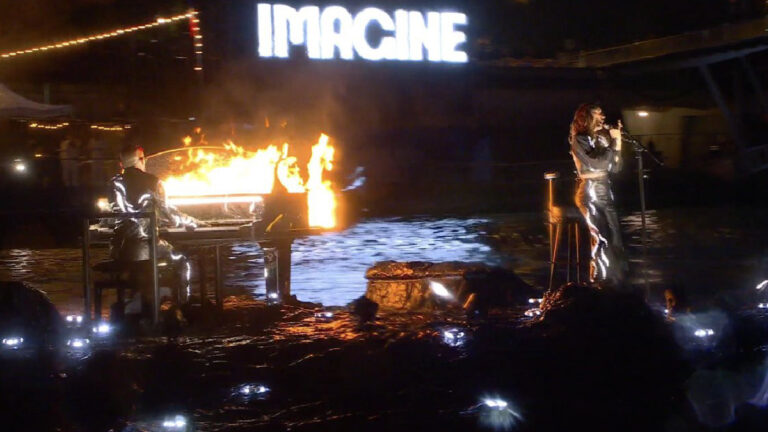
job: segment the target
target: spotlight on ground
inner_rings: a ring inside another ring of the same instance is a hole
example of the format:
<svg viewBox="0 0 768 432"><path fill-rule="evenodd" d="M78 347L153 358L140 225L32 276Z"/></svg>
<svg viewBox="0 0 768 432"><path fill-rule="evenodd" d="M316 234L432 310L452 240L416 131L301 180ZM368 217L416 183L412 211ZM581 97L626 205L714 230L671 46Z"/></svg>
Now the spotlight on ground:
<svg viewBox="0 0 768 432"><path fill-rule="evenodd" d="M177 415L165 418L162 422L162 426L165 430L174 431L183 431L187 430L187 425L188 423L186 418L182 415Z"/></svg>
<svg viewBox="0 0 768 432"><path fill-rule="evenodd" d="M83 323L83 316L79 315L67 315L65 319L68 324L77 326Z"/></svg>
<svg viewBox="0 0 768 432"><path fill-rule="evenodd" d="M483 425L496 430L511 430L525 419L517 408L511 403L499 397L489 397L482 399L481 403L476 408L479 413L479 422Z"/></svg>
<svg viewBox="0 0 768 432"><path fill-rule="evenodd" d="M466 338L466 334L463 330L456 328L451 328L443 331L442 337L445 344L452 347L456 347L464 345Z"/></svg>
<svg viewBox="0 0 768 432"><path fill-rule="evenodd" d="M18 337L14 336L13 337L3 338L2 340L2 344L4 348L11 349L17 349L23 344L24 340L22 337Z"/></svg>
<svg viewBox="0 0 768 432"><path fill-rule="evenodd" d="M334 317L334 313L330 311L323 311L319 312L315 312L313 317L317 320L325 321L329 321L333 319Z"/></svg>
<svg viewBox="0 0 768 432"><path fill-rule="evenodd" d="M442 283L435 281L429 281L429 286L431 291L437 296L444 299L453 299L453 295L450 292Z"/></svg>
<svg viewBox="0 0 768 432"><path fill-rule="evenodd" d="M710 350L715 348L727 334L729 319L725 313L719 310L710 310L712 311L693 313L683 313L675 315L672 327L676 339L679 345L685 349L697 352L701 350Z"/></svg>
<svg viewBox="0 0 768 432"><path fill-rule="evenodd" d="M495 398L491 398L489 399L485 399L484 398L483 403L486 407L499 410L503 410L507 408L509 404L505 401L501 399Z"/></svg>
<svg viewBox="0 0 768 432"><path fill-rule="evenodd" d="M113 330L111 325L109 323L101 322L92 328L94 334L100 337L105 337L111 334L112 330Z"/></svg>
<svg viewBox="0 0 768 432"><path fill-rule="evenodd" d="M703 329L705 328L701 328L696 330L695 329L694 336L701 338L712 336L715 334L714 330L709 328Z"/></svg>
<svg viewBox="0 0 768 432"><path fill-rule="evenodd" d="M263 400L267 398L271 392L270 388L262 384L247 383L238 386L234 388L231 394L232 397L246 402L254 400Z"/></svg>
<svg viewBox="0 0 768 432"><path fill-rule="evenodd" d="M86 338L72 338L67 341L67 346L74 350L79 350L87 348L90 344L90 340Z"/></svg>
<svg viewBox="0 0 768 432"><path fill-rule="evenodd" d="M263 385L243 384L239 389L239 393L243 395L251 395L266 394L271 390L269 388Z"/></svg>
<svg viewBox="0 0 768 432"><path fill-rule="evenodd" d="M542 312L540 308L533 308L525 311L525 316L529 318L539 317L542 313Z"/></svg>

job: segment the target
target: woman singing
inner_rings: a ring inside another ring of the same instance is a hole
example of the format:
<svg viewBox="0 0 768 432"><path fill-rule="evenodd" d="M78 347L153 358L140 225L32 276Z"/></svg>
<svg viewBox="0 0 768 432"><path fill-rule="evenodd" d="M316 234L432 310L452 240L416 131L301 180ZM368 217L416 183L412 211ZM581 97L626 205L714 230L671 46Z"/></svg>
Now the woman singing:
<svg viewBox="0 0 768 432"><path fill-rule="evenodd" d="M575 197L576 204L583 215L591 235L591 252L590 275L591 281L619 285L624 281L627 265L624 256L619 223L614 203L609 174L619 172L621 165L621 125L620 120L617 128L607 129L601 107L595 104L581 104L575 112L573 120L570 126L569 141L578 176L578 185Z"/></svg>

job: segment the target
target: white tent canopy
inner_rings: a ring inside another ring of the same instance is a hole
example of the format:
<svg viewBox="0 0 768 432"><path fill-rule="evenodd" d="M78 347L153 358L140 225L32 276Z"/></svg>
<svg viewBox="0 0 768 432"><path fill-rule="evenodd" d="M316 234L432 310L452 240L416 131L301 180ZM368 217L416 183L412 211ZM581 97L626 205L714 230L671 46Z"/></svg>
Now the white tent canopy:
<svg viewBox="0 0 768 432"><path fill-rule="evenodd" d="M35 102L27 99L13 92L5 86L0 83L0 118L19 117L34 119L41 119L68 115L72 113L72 107L68 105L51 105Z"/></svg>

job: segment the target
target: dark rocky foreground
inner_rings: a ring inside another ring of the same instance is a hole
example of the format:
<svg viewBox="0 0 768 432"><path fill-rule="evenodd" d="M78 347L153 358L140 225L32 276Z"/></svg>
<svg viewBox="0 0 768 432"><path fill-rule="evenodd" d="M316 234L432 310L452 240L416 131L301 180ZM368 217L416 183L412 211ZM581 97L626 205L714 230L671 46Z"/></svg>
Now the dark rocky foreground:
<svg viewBox="0 0 768 432"><path fill-rule="evenodd" d="M439 430L706 430L705 425L728 426L728 430L762 430L768 415L758 401L765 375L760 375L766 337L764 316L732 315L725 327L717 329L728 338L688 344L678 336L687 331L681 317L672 323L637 296L570 284L544 296L539 317L525 317L529 304L489 309L483 318L457 307L418 313L378 312L374 320L360 320L360 308L335 308L332 316L316 315L318 310L292 306L271 307L247 297L229 297L220 317L189 313L189 324L175 340L160 336L94 339L86 350L69 349L54 338L16 350L3 349L0 370L0 421L4 430L117 431L181 430L161 426L163 418L186 415L190 430L212 431ZM15 303L14 310L40 310L46 299L33 294ZM725 391L703 394L698 387L723 389L741 383L742 401ZM263 385L270 390L255 396L240 392L245 384ZM501 398L509 405L489 407L483 401ZM70 340L79 331L55 326ZM729 420L718 413L730 410L740 414Z"/></svg>

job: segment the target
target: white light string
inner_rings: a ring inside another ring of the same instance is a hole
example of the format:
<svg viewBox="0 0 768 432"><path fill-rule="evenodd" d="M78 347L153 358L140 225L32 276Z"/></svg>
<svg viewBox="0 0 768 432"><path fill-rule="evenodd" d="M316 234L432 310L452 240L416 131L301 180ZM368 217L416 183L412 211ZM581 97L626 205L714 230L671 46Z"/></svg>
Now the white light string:
<svg viewBox="0 0 768 432"><path fill-rule="evenodd" d="M199 13L195 10L191 10L185 14L173 16L166 18L158 18L154 21L146 24L118 29L102 33L50 44L33 48L8 52L0 54L0 59L5 59L17 57L23 55L43 52L51 50L65 48L84 44L89 42L117 37L125 34L157 27L164 25L171 24L183 20L188 19L192 21L192 27L197 28L199 21L195 16ZM198 50L202 55L202 49L197 50L198 42L195 42L196 48L196 55ZM201 41L202 35L199 39L195 39L193 34L193 39ZM198 44L202 48L202 41Z"/></svg>

